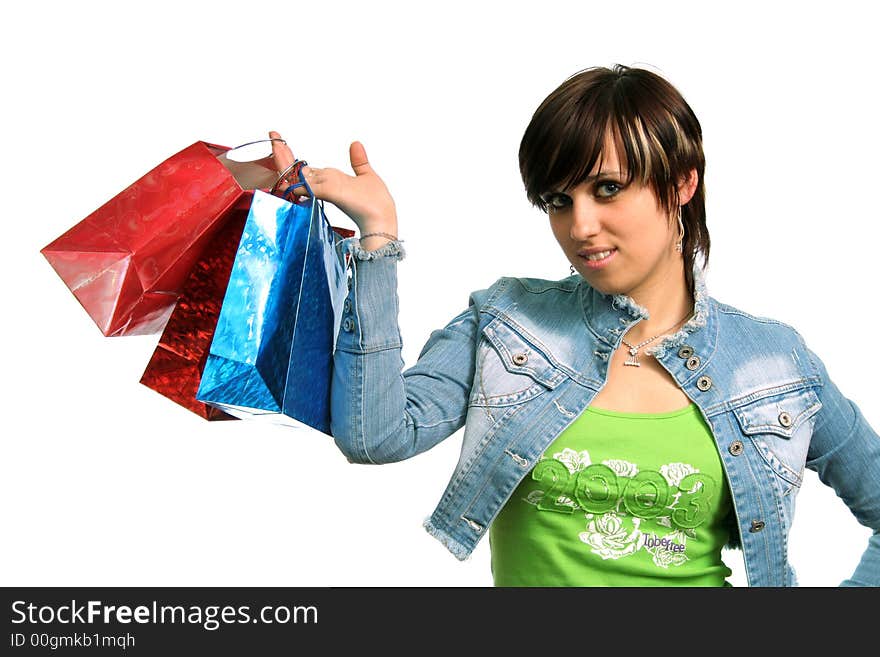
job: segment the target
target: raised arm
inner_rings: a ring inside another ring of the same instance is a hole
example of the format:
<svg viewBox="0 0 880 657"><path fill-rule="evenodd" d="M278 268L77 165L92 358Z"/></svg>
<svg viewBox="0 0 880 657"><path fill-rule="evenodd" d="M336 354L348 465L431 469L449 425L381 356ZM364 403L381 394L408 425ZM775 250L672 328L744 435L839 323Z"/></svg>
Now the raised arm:
<svg viewBox="0 0 880 657"><path fill-rule="evenodd" d="M479 321L478 306L494 287L472 292L468 308L458 314L442 328L432 332L413 366L403 372L402 345L398 322L397 266L405 254L401 243L393 241L373 251L363 251L355 239L350 243L352 279L334 355L334 369L331 387L331 431L338 446L351 463L384 463L404 460L429 449L464 426L474 371Z"/></svg>
<svg viewBox="0 0 880 657"><path fill-rule="evenodd" d="M293 180L294 193L311 193L334 204L354 221L364 239L345 239L344 250L352 255L350 263L352 276L334 352L331 388L331 431L338 446L350 462L381 463L403 460L428 449L464 426L474 372L480 302L493 288L472 292L468 309L461 312L443 328L432 332L415 365L402 373L402 341L398 325L397 262L406 255L400 240L371 234L379 232L397 236L396 207L387 187L370 165L363 144L355 140L348 149L353 176L334 168L302 167L308 187ZM281 172L294 162L294 154L278 132L271 132L275 167ZM287 192L288 182L277 185L279 194Z"/></svg>

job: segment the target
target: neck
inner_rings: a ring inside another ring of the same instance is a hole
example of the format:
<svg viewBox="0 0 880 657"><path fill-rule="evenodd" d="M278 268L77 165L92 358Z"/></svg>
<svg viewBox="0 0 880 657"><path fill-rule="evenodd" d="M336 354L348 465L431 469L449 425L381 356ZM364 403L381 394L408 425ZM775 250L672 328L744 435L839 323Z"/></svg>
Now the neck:
<svg viewBox="0 0 880 657"><path fill-rule="evenodd" d="M676 331L691 317L694 311L694 298L686 283L683 260L679 258L627 294L636 302L647 309L650 317L639 321L626 335L627 341L634 344L657 335L662 335Z"/></svg>

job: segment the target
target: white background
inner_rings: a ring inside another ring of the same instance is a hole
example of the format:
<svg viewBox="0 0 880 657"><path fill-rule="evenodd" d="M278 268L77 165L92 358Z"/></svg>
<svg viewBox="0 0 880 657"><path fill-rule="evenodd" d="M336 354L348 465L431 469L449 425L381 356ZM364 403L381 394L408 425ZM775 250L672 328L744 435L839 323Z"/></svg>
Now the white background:
<svg viewBox="0 0 880 657"><path fill-rule="evenodd" d="M461 430L433 450L402 463L382 466L350 465L326 435L246 422L208 423L138 383L159 336L105 339L38 250L168 156L199 139L233 146L276 128L311 165L349 170L348 145L357 138L396 199L407 256L399 265L403 358L410 367L430 334L467 306L468 294L504 275L562 278L569 269L543 215L526 203L517 162L518 143L534 109L564 79L585 67L620 63L651 68L678 86L702 122L705 143L708 223L713 238L707 286L718 300L793 324L823 359L837 384L880 427L876 378L877 300L876 116L876 20L861 2L712 4L663 2L485 2L401 3L161 2L145 3L17 3L6 10L2 40L4 229L2 334L4 423L0 461L0 585L491 585L488 540L483 539L469 561L460 562L420 526L439 500L459 454ZM852 573L870 534L809 470L799 500L789 555L803 585L833 586ZM736 586L746 585L740 552L724 552ZM336 207L326 205L334 225L355 226Z"/></svg>

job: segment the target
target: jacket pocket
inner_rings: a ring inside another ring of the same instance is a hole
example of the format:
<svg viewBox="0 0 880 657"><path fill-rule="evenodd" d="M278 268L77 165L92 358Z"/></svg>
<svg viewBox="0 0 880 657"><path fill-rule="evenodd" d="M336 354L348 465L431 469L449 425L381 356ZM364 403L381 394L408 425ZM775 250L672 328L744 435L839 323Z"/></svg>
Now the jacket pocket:
<svg viewBox="0 0 880 657"><path fill-rule="evenodd" d="M477 359L473 384L469 400L469 405L486 406L506 406L525 402L548 390L554 389L566 376L555 364L549 352L524 330L513 326L500 318L495 318L483 328L477 351Z"/></svg>
<svg viewBox="0 0 880 657"><path fill-rule="evenodd" d="M799 389L765 397L733 409L743 435L749 438L764 461L779 477L800 487L815 416L822 406L814 389L809 386Z"/></svg>

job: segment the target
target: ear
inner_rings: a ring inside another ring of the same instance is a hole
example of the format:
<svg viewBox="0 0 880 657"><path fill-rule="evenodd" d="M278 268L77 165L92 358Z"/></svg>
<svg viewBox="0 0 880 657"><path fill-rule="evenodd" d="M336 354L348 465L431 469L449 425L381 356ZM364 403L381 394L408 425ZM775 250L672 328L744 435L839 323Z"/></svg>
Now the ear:
<svg viewBox="0 0 880 657"><path fill-rule="evenodd" d="M680 205L686 205L691 199L696 191L699 180L699 177L695 168L692 168L687 176L683 177L678 187L679 199Z"/></svg>

